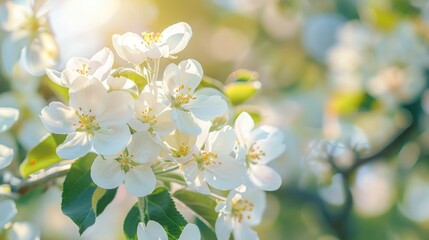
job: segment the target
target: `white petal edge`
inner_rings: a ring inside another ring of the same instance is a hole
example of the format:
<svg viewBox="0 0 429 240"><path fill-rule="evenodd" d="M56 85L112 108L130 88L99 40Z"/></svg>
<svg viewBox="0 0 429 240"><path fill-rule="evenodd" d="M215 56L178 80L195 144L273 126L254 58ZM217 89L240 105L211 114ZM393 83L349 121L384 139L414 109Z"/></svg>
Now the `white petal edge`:
<svg viewBox="0 0 429 240"><path fill-rule="evenodd" d="M13 159L13 149L10 148L4 145L1 145L0 143L0 170L9 166Z"/></svg>
<svg viewBox="0 0 429 240"><path fill-rule="evenodd" d="M1 211L0 218L0 228L1 228L8 223L14 218L17 213L17 211L16 206L14 201L9 199L7 200L0 200L0 213Z"/></svg>
<svg viewBox="0 0 429 240"><path fill-rule="evenodd" d="M125 185L128 191L133 195L137 197L143 197L151 193L155 189L156 183L156 179L155 175L152 170L150 166L139 165L141 166L136 166L131 169L126 173L125 178Z"/></svg>
<svg viewBox="0 0 429 240"><path fill-rule="evenodd" d="M112 189L117 187L122 184L125 178L125 172L121 170L121 167L119 163L111 157L104 159L100 156L97 156L93 163L91 167L91 177L95 184L103 188L108 189Z"/></svg>
<svg viewBox="0 0 429 240"><path fill-rule="evenodd" d="M201 238L201 234L199 229L197 226L197 225L189 223L189 224L186 225L181 234L179 238L179 240L200 240Z"/></svg>
<svg viewBox="0 0 429 240"><path fill-rule="evenodd" d="M14 108L2 107L0 109L0 133L3 132L7 130L18 120L19 116L19 111L16 109Z"/></svg>
<svg viewBox="0 0 429 240"><path fill-rule="evenodd" d="M86 133L82 132L76 132L69 134L66 138L64 142L57 147L56 152L61 158L66 159L73 159L81 157L88 153L91 150L92 146L89 136Z"/></svg>

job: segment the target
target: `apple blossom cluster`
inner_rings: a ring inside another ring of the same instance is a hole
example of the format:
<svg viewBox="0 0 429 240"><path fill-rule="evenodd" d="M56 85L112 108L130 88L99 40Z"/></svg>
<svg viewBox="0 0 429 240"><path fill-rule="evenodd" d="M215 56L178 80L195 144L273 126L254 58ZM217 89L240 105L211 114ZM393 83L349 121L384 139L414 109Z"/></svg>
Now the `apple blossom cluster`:
<svg viewBox="0 0 429 240"><path fill-rule="evenodd" d="M351 92L362 91L368 92L372 96L378 99L388 107L392 108L404 103L411 103L421 92L425 85L425 71L429 63L429 50L426 45L423 38L419 34L416 27L412 22L404 21L397 25L392 31L385 33L378 31L362 23L353 21L348 23L340 30L337 44L330 50L328 61L330 78L335 89L339 91Z"/></svg>
<svg viewBox="0 0 429 240"><path fill-rule="evenodd" d="M29 74L40 76L43 75L45 68L55 65L59 57L59 47L53 35L48 17L49 8L47 2L48 1L30 0L26 4L16 3L12 1L5 1L6 12L4 13L6 18L1 27L9 34L4 39L2 45L2 59L8 73L11 74L18 62Z"/></svg>
<svg viewBox="0 0 429 240"><path fill-rule="evenodd" d="M8 197L9 190L6 188L0 188L0 230L4 228L8 229L8 235L9 239L40 239L39 236L40 234L38 229L34 227L31 223L25 222L12 222L18 211L14 200ZM11 128L14 123L18 120L19 116L19 112L16 108L12 108L0 107L0 133L4 132ZM4 145L0 144L0 172L11 164L14 156L14 150Z"/></svg>
<svg viewBox="0 0 429 240"><path fill-rule="evenodd" d="M45 127L52 133L66 135L65 141L57 147L56 152L61 158L70 160L80 158L91 152L98 154L91 167L91 178L96 185L104 189L113 189L123 184L132 195L142 198L152 193L168 173L178 176L187 188L198 193L216 198L218 202L216 209L218 213L215 229L218 239L229 239L232 232L235 239L259 239L252 227L260 223L266 204L264 191L275 191L281 186L281 176L267 164L284 153L283 135L280 130L267 126L256 127L252 117L243 111L231 126L226 123L233 110L224 94L214 89L201 88L200 84L204 78L203 69L198 61L190 59L168 64L160 75L160 59L175 59L177 54L186 47L192 35L191 27L183 22L172 25L160 33L145 32L140 35L135 33L115 34L112 38L117 55L133 67L113 68L114 54L109 48L103 48L90 59L78 57L69 60L64 70L60 72L52 69L46 69L47 76L57 84L68 89L69 103L53 101L41 111L40 117ZM149 221L138 226L138 239L167 239L167 234L158 222ZM180 239L200 239L199 228L191 224L184 228ZM221 191L229 191L228 195L220 196Z"/></svg>
<svg viewBox="0 0 429 240"><path fill-rule="evenodd" d="M7 224L13 219L17 212L15 203L13 200L0 198L0 213L1 211L0 220L0 228L3 228ZM11 108L0 108L0 132L3 132L7 130L18 120L19 114L18 110ZM0 170L4 169L12 162L13 158L13 149L6 146L0 144Z"/></svg>

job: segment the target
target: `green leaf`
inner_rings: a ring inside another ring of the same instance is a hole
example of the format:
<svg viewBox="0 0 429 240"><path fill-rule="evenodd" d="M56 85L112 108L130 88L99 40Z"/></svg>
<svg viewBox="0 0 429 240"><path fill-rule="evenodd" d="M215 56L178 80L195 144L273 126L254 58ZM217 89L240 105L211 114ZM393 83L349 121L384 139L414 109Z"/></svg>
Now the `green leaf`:
<svg viewBox="0 0 429 240"><path fill-rule="evenodd" d="M137 239L137 229L138 225L141 221L140 212L138 206L138 204L135 204L130 210L127 215L124 221L123 229L126 239L133 239L131 240Z"/></svg>
<svg viewBox="0 0 429 240"><path fill-rule="evenodd" d="M72 164L71 168L66 177L63 188L61 209L63 213L73 220L73 221L79 228L79 233L81 234L89 227L95 223L96 216L102 213L106 207L113 199L116 193L116 189L110 190L99 189L92 180L90 174L91 165L97 155L93 153L89 153L83 157L79 158Z"/></svg>
<svg viewBox="0 0 429 240"><path fill-rule="evenodd" d="M55 95L57 97L63 102L68 102L69 100L69 89L65 87L59 85L50 80L47 76L43 80L43 84L47 86Z"/></svg>
<svg viewBox="0 0 429 240"><path fill-rule="evenodd" d="M31 174L35 172L50 166L59 162L62 160L56 153L56 149L58 145L62 143L65 139L66 135L49 134L44 137L39 144L29 151L25 159L20 166L20 172L23 178L27 178Z"/></svg>
<svg viewBox="0 0 429 240"><path fill-rule="evenodd" d="M242 69L234 72L229 76L227 80L228 84L225 86L224 91L225 95L229 98L230 102L235 106L243 103L256 94L259 89L260 89L261 85L260 81L256 81L258 75L257 73Z"/></svg>
<svg viewBox="0 0 429 240"><path fill-rule="evenodd" d="M124 77L133 81L137 86L140 92L148 82L146 78L134 69L128 68L119 67L113 71L111 75L114 77Z"/></svg>
<svg viewBox="0 0 429 240"><path fill-rule="evenodd" d="M210 228L214 230L215 223L217 219L218 215L215 211L215 209L217 202L213 199L206 195L182 189L175 192L172 197L174 197L188 207L195 216Z"/></svg>
<svg viewBox="0 0 429 240"><path fill-rule="evenodd" d="M176 240L179 238L183 228L187 225L186 221L177 209L173 200L170 195L169 191L164 187L159 187L153 191L153 193L149 195L144 198L144 206L142 206L144 213L144 220L146 224L150 220L155 221L162 225L167 233L169 239ZM127 239L136 239L137 226L142 220L137 203L130 211L127 216L124 223L124 231Z"/></svg>
<svg viewBox="0 0 429 240"><path fill-rule="evenodd" d="M167 233L170 239L178 239L183 229L187 224L187 222L176 208L175 204L170 195L169 191L165 187L160 187L155 189L153 193L147 196L147 203L145 211L147 213L148 219L145 219L146 221L153 220L159 223L163 226Z"/></svg>
<svg viewBox="0 0 429 240"><path fill-rule="evenodd" d="M197 218L196 220L196 224L200 231L201 235L201 239L204 240L217 240L217 238L215 233L212 228L209 227L203 222Z"/></svg>
<svg viewBox="0 0 429 240"><path fill-rule="evenodd" d="M117 188L113 189L108 189L108 190L98 187L93 195L92 200L92 207L94 210L96 214L96 216L100 215L105 209L109 203L113 200L116 194L117 190Z"/></svg>

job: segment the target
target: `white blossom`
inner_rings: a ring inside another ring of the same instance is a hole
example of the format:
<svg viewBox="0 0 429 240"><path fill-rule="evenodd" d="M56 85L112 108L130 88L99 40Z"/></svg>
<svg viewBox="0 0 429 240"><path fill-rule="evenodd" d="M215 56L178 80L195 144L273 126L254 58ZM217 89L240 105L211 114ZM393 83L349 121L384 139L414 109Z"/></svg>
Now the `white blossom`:
<svg viewBox="0 0 429 240"><path fill-rule="evenodd" d="M283 135L281 131L275 128L267 126L261 126L254 129L254 121L248 113L242 112L235 121L235 130L239 144L238 152L240 160L244 161L248 169L248 179L256 187L266 191L272 191L276 190L280 187L282 180L279 174L270 167L266 165L271 161L279 157L285 151L285 146L283 143Z"/></svg>
<svg viewBox="0 0 429 240"><path fill-rule="evenodd" d="M0 229L2 228L14 218L17 213L17 211L15 203L13 200L0 200L0 213L1 211L0 218Z"/></svg>
<svg viewBox="0 0 429 240"><path fill-rule="evenodd" d="M132 118L132 98L129 93L121 91L116 91L108 93L100 81L93 79L89 79L84 76L79 76L71 85L69 107L59 102L53 102L43 109L40 116L43 123L48 130L57 134L68 134L66 140L57 147L57 154L61 157L67 159L71 159L80 157L86 154L93 148L97 153L109 155L114 154L124 149L128 142L131 135L128 127L126 123Z"/></svg>
<svg viewBox="0 0 429 240"><path fill-rule="evenodd" d="M14 222L9 231L8 232L8 240L40 240L40 231L37 226L31 223L27 222Z"/></svg>
<svg viewBox="0 0 429 240"><path fill-rule="evenodd" d="M35 0L29 1L29 5L22 5L14 3L11 1L6 1L7 15L7 19L2 28L10 34L4 39L2 47L3 57L3 61L8 72L11 73L15 65L21 57L21 62L27 71L35 75L39 75L43 74L45 68L52 66L56 63L59 55L58 50L58 46L52 34L51 29L47 15L47 9L45 5L45 1L39 1Z"/></svg>
<svg viewBox="0 0 429 240"><path fill-rule="evenodd" d="M218 211L219 215L215 225L215 229L216 235L219 240L226 240L230 239L231 232L233 235L235 240L254 240L259 239L258 234L250 227L257 225L261 222L262 216L266 206L266 199L265 192L258 190L251 190L253 191L246 190L241 192L234 190L229 193L226 202L220 202L216 207L216 211Z"/></svg>
<svg viewBox="0 0 429 240"><path fill-rule="evenodd" d="M54 82L59 85L69 88L72 84L74 80L80 76L85 76L90 79L94 78L100 80L104 80L110 73L114 60L113 54L109 48L104 48L99 51L93 56L89 59L81 57L72 58L68 61L66 65L66 69L61 72L56 71L48 68L46 71L47 76Z"/></svg>
<svg viewBox="0 0 429 240"><path fill-rule="evenodd" d="M210 193L209 185L217 189L224 190L231 190L242 184L246 171L243 165L232 156L236 141L233 129L229 126L225 126L219 131L210 132L203 141L197 141L197 138L178 132L177 132L165 141L172 147L172 158L177 161L188 185L192 189L201 193L206 194Z"/></svg>
<svg viewBox="0 0 429 240"><path fill-rule="evenodd" d="M138 197L142 197L149 194L154 190L156 183L156 178L151 166L156 161L158 156L160 153L160 147L152 138L148 132L139 132L134 134L125 150L113 155L97 156L91 168L91 176L94 182L99 186L106 189L110 189L118 187L120 184L125 183L125 186L129 192Z"/></svg>
<svg viewBox="0 0 429 240"><path fill-rule="evenodd" d="M171 113L172 113L171 109L167 105L163 103L162 98L160 91L162 91L156 83L154 84L148 84L136 100L134 106L134 117L129 123L132 128L137 131L148 131L153 133L159 136L165 136L169 134L174 131L175 125L172 119Z"/></svg>
<svg viewBox="0 0 429 240"><path fill-rule="evenodd" d="M138 240L168 240L168 236L166 232L163 227L159 223L152 220L149 220L146 226L142 221L138 226L137 231ZM201 235L199 230L197 226L194 224L189 223L185 227L182 232L179 238L179 240L199 240L201 239Z"/></svg>
<svg viewBox="0 0 429 240"><path fill-rule="evenodd" d="M190 27L187 23L181 22L170 26L160 33L147 32L143 32L141 36L137 34L129 32L122 35L115 34L112 38L114 47L119 56L126 61L136 65L140 64L148 58L155 59L173 57L173 55L183 50L187 45L192 35L192 31Z"/></svg>
<svg viewBox="0 0 429 240"><path fill-rule="evenodd" d="M0 133L5 131L9 129L18 119L19 115L19 111L17 109L11 108L0 108ZM10 148L6 146L0 144L0 170L6 167L12 162L13 158L13 149Z"/></svg>
<svg viewBox="0 0 429 240"><path fill-rule="evenodd" d="M196 122L194 118L195 118L205 121L209 121L216 117L224 114L227 110L227 104L220 96L216 95L209 96L195 92L203 77L203 71L201 66L196 60L190 59L179 62L179 65L171 64L167 66L164 72L163 83L166 101L172 109L172 117L178 130L184 133L195 135L199 135L201 133L201 129Z"/></svg>

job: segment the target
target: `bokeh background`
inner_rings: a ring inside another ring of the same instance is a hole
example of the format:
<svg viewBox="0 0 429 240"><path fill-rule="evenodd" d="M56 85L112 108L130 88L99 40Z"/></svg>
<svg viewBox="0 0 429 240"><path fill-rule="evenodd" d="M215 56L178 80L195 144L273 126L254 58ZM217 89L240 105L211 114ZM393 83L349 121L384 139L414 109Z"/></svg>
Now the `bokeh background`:
<svg viewBox="0 0 429 240"><path fill-rule="evenodd" d="M284 179L281 189L268 194L268 204L263 223L257 227L261 239L429 239L429 94L427 90L429 55L429 1L423 0L170 0L50 0L49 20L59 48L59 63L53 68L62 69L69 58L77 56L90 57L104 46L112 48L111 37L114 33L159 31L172 24L182 21L189 23L193 30L193 36L186 50L180 53L177 60L193 58L201 63L207 76L224 82L232 72L241 69L252 71L256 80L261 82L261 87L257 94L238 108L252 113L261 124L269 124L281 128L285 135L286 153L272 164ZM33 147L46 132L38 119L41 108L55 98L46 77L34 77L18 69L12 74L8 73L3 59L0 77L0 106L13 106L21 109L20 121L11 132L0 135L0 143L13 147L18 151L17 158L22 160L25 152ZM60 212L61 179L58 186L32 193L28 198L20 200L18 220L29 221L40 227L43 239L79 239L77 227ZM82 239L122 239L122 221L135 200L120 188L118 196L91 228L83 234ZM0 42L8 36L8 31L0 31ZM6 16L0 10L0 19ZM207 233L205 239L214 238ZM123 63L117 58L116 65Z"/></svg>

